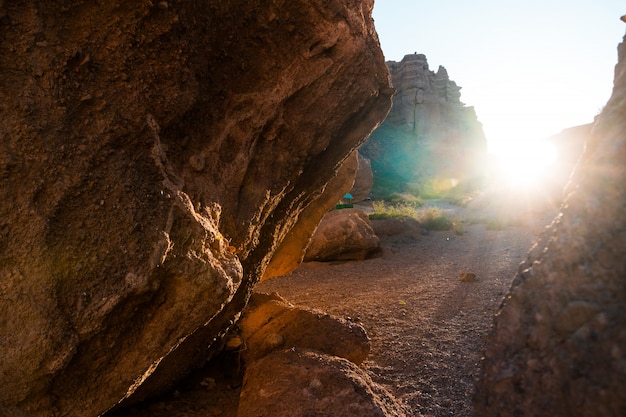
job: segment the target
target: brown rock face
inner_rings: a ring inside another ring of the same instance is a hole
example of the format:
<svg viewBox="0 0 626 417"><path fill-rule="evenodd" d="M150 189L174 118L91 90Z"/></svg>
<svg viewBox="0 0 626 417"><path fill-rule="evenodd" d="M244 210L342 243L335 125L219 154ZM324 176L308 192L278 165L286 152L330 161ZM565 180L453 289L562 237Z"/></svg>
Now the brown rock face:
<svg viewBox="0 0 626 417"><path fill-rule="evenodd" d="M64 1L44 2L26 0L0 3L0 318L0 414L16 416L96 416L143 387L140 398L164 387L206 358L242 308L276 248L304 210L313 204L344 161L384 117L390 106L388 75L371 19L372 1L307 1L109 2Z"/></svg>
<svg viewBox="0 0 626 417"><path fill-rule="evenodd" d="M422 54L405 55L401 62L387 61L392 77L392 83L397 92L393 99L393 106L385 122L377 129L360 149L364 156L371 160L374 173L374 196L384 196L391 192L413 191L428 195L431 181L439 184L444 181L454 184L464 180L470 180L482 174L481 164L476 162L483 160L486 152L486 139L473 107L466 106L460 100L460 87L450 79L445 68L440 66L437 72L430 71L426 57Z"/></svg>
<svg viewBox="0 0 626 417"><path fill-rule="evenodd" d="M619 58L612 97L595 123L581 161L577 167L559 215L533 248L520 270L495 322L495 329L489 340L475 404L478 414L484 416L626 416L626 206L626 97L626 42L619 46Z"/></svg>
<svg viewBox="0 0 626 417"><path fill-rule="evenodd" d="M328 184L320 197L316 200L316 204L312 204L303 210L294 226L289 231L275 252L262 277L261 281L274 277L288 274L300 265L303 260L311 238L323 217L348 191L354 182L360 166L358 153L356 149L346 160L338 171Z"/></svg>
<svg viewBox="0 0 626 417"><path fill-rule="evenodd" d="M273 351L294 348L310 349L346 359L357 365L361 364L368 356L370 349L369 339L362 326L327 314L295 307L276 294L269 295L255 293L243 314L238 327L246 348L241 352L242 358L247 366Z"/></svg>
<svg viewBox="0 0 626 417"><path fill-rule="evenodd" d="M353 202L356 203L364 201L368 198L373 186L374 178L370 160L366 158L359 153L358 156L358 167L353 186L349 193L353 196Z"/></svg>
<svg viewBox="0 0 626 417"><path fill-rule="evenodd" d="M326 214L313 235L304 257L304 261L331 261L364 260L371 256L380 250L380 240L376 235L365 212L359 209L348 209L334 210Z"/></svg>
<svg viewBox="0 0 626 417"><path fill-rule="evenodd" d="M383 388L372 381L366 372L347 360L317 352L298 349L291 349L275 352L256 362L247 369L241 394L237 417L265 417L346 416L399 417L406 416L402 406Z"/></svg>

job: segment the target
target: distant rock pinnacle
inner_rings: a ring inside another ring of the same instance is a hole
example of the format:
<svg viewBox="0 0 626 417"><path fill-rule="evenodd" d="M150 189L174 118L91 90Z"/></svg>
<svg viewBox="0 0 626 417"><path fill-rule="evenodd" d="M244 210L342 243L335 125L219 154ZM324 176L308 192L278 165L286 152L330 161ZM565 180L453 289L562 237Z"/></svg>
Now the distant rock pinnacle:
<svg viewBox="0 0 626 417"><path fill-rule="evenodd" d="M440 65L436 73L430 70L425 54L416 54L405 55L401 62L387 61L392 78L392 83L397 92L393 99L393 106L386 120L371 136L361 150L364 156L371 159L375 180L375 193L383 194L417 187L433 179L459 181L478 175L475 157L486 152L486 141L482 127L473 108L461 103L461 88L449 78L446 68Z"/></svg>

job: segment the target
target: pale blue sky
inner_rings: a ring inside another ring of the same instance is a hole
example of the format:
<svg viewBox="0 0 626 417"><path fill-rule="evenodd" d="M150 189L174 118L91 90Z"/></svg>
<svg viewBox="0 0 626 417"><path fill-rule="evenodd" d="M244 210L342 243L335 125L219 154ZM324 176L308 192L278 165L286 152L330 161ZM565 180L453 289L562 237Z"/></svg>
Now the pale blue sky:
<svg viewBox="0 0 626 417"><path fill-rule="evenodd" d="M461 101L474 107L490 141L514 141L545 138L565 128L590 122L605 104L611 93L614 67L617 61L617 45L622 41L626 26L618 17L626 13L626 3L622 0L432 0L425 1L375 0L374 19L386 60L400 61L404 55L415 52L425 54L433 71L441 64L448 70L450 78L463 87Z"/></svg>

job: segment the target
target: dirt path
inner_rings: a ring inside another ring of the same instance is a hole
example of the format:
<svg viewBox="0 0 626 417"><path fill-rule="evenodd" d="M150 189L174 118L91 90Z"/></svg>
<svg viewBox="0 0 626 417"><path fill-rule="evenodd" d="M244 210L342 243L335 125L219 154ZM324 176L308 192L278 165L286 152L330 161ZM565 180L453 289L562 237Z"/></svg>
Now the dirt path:
<svg viewBox="0 0 626 417"><path fill-rule="evenodd" d="M365 366L371 377L404 402L415 416L473 416L471 405L474 381L478 374L484 336L488 333L494 315L531 243L546 223L545 215L542 220L522 221L517 227L510 226L488 231L485 223L467 224L463 236L451 232L431 232L426 235L405 233L382 237L383 256L366 261L335 264L312 263L303 265L290 275L269 280L258 287L257 291L278 293L295 304L321 310L362 323L372 340L372 352ZM478 212L446 206L446 210L454 210L469 223L480 217ZM460 282L460 272L473 272L477 277L475 282Z"/></svg>
<svg viewBox="0 0 626 417"><path fill-rule="evenodd" d="M464 234L459 235L452 231L423 234L420 229L388 221L372 222L383 247L382 256L361 262L303 264L290 275L272 279L257 286L259 292L276 292L294 304L320 310L361 323L368 332L372 347L369 359L363 365L374 381L384 386L410 410L407 416L437 417L442 416L473 417L471 402L475 378L477 378L484 337L489 331L493 318L518 268L536 237L554 215L554 210L529 210L529 199L521 205L517 194L509 198L487 199L488 205L476 200L471 208L461 208L438 201L428 203L464 220ZM140 405L106 415L110 417L176 417L207 416L236 417L242 376L236 351L214 360L184 380L171 392ZM460 282L459 275L462 271L476 274L475 282ZM509 221L517 226L498 227Z"/></svg>

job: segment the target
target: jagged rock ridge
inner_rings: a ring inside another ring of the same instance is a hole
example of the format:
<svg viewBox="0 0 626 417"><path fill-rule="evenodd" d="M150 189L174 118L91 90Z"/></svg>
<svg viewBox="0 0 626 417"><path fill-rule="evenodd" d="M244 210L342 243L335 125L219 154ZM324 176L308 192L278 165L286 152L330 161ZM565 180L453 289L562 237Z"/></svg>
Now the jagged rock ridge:
<svg viewBox="0 0 626 417"><path fill-rule="evenodd" d="M363 155L371 160L375 178L374 185L376 193L382 194L414 188L419 188L432 179L443 180L450 179L453 183L480 175L479 167L486 150L486 139L473 107L466 106L460 100L460 87L450 79L445 68L440 66L436 73L430 70L425 56L417 53L405 56L401 62L387 61L396 93L393 99L393 106L385 122L377 129L360 149Z"/></svg>

